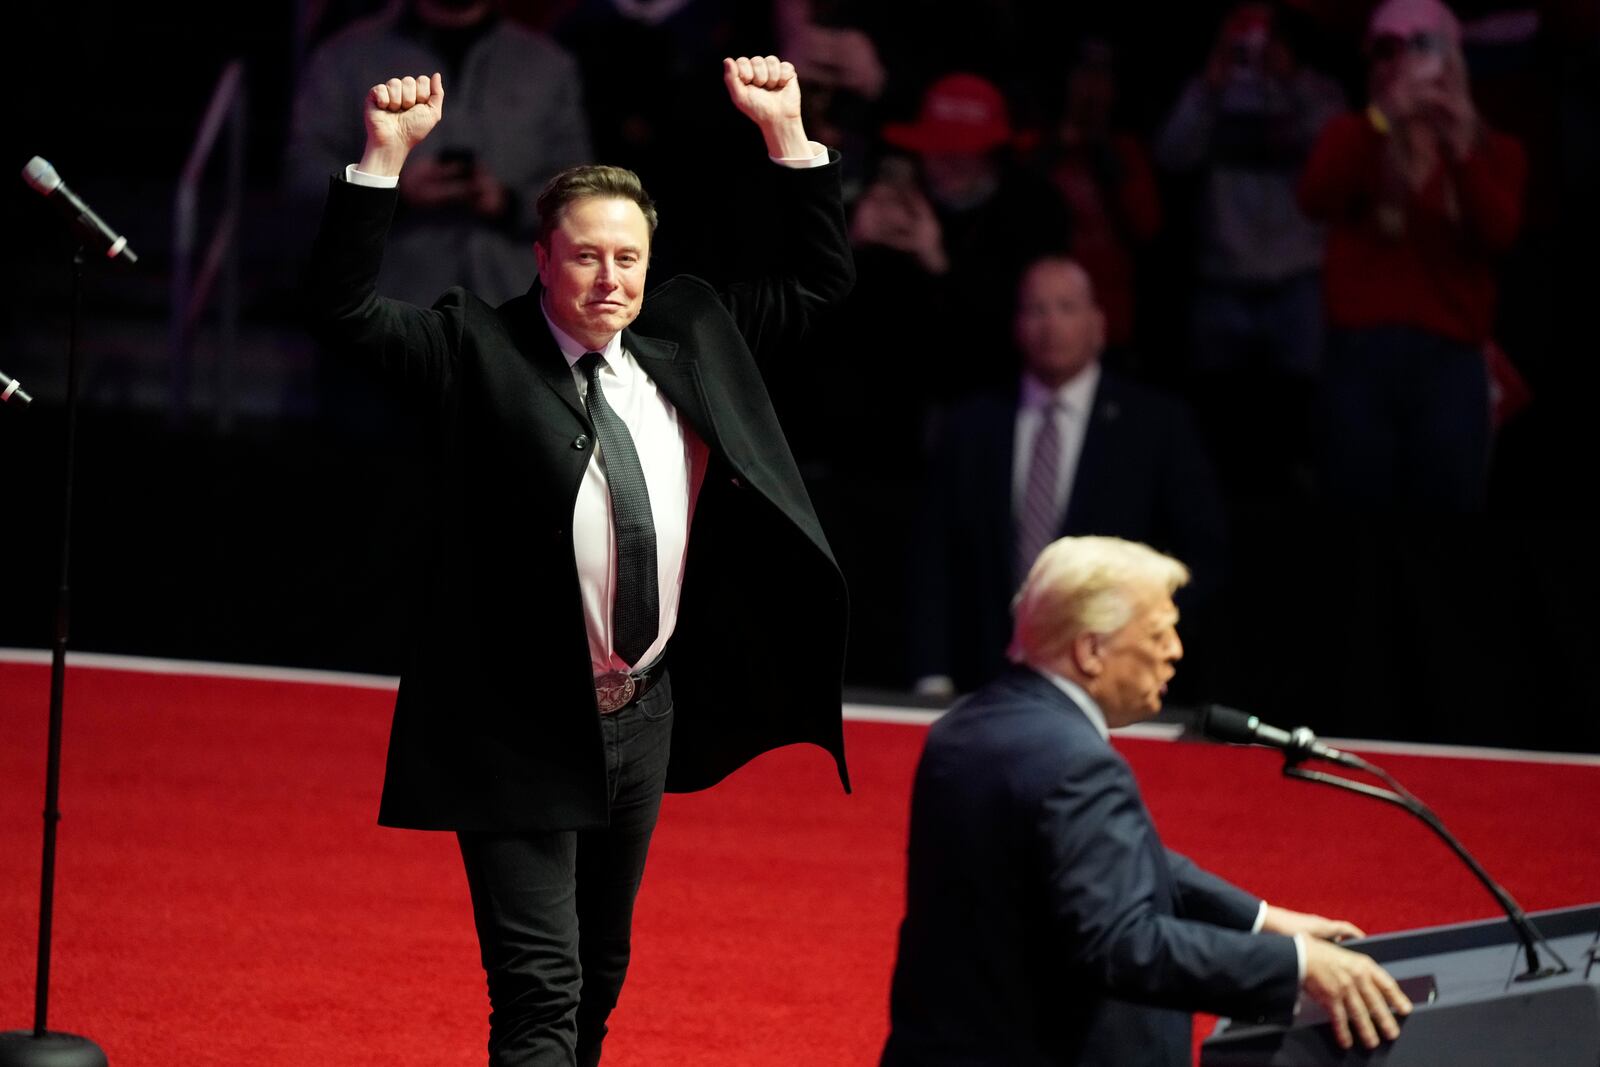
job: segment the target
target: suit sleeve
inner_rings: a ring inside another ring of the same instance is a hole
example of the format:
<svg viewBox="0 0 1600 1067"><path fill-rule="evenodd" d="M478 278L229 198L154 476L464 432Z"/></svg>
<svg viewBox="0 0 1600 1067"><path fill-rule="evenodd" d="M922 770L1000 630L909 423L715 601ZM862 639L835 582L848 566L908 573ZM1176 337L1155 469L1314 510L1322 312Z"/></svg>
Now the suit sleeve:
<svg viewBox="0 0 1600 1067"><path fill-rule="evenodd" d="M1227 928L1251 931L1260 911L1261 899L1205 870L1178 852L1166 849L1168 868L1178 895L1181 912L1185 917Z"/></svg>
<svg viewBox="0 0 1600 1067"><path fill-rule="evenodd" d="M1088 984L1120 998L1163 1007L1248 1018L1284 1013L1292 1008L1298 986L1296 952L1291 938L1249 933L1167 913L1158 895L1170 891L1166 879L1167 854L1153 841L1154 831L1126 765L1108 748L1103 753L1081 756L1045 797L1039 819L1056 933L1067 963L1085 976Z"/></svg>
<svg viewBox="0 0 1600 1067"><path fill-rule="evenodd" d="M450 390L455 352L461 329L461 293L452 289L433 310L378 296L375 289L386 237L398 197L397 190L362 187L333 178L320 231L313 247L305 284L305 305L311 330L330 350L368 365L412 394L439 402Z"/></svg>
<svg viewBox="0 0 1600 1067"><path fill-rule="evenodd" d="M855 283L855 269L844 216L838 153L830 149L829 164L813 168L791 168L774 165L767 176L773 184L774 220L735 238L775 241L778 253L765 276L733 283L720 296L758 360L764 360L800 338L822 312L841 303Z"/></svg>

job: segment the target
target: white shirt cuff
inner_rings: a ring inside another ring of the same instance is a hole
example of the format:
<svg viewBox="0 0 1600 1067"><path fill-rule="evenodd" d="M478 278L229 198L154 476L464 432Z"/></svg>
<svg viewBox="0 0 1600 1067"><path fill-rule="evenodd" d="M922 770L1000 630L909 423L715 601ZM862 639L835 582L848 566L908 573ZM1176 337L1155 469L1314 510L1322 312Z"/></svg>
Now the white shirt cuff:
<svg viewBox="0 0 1600 1067"><path fill-rule="evenodd" d="M802 169L813 168L826 165L829 158L829 151L826 146L814 141L809 141L808 145L812 151L812 155L805 157L781 157L769 155L769 159L780 165L796 169Z"/></svg>
<svg viewBox="0 0 1600 1067"><path fill-rule="evenodd" d="M1257 915L1251 928L1251 933L1259 933L1263 926L1267 915L1268 905L1266 901L1261 900Z"/></svg>
<svg viewBox="0 0 1600 1067"><path fill-rule="evenodd" d="M373 174L359 170L356 164L348 164L344 172L344 180L352 184L377 188L393 188L397 186L398 180L398 175L381 175Z"/></svg>

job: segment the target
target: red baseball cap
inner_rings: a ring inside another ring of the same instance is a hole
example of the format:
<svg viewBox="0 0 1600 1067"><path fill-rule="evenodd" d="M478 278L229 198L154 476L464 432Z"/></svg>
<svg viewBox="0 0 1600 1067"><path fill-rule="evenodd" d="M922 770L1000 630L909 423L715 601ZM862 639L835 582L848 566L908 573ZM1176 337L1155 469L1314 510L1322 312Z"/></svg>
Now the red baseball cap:
<svg viewBox="0 0 1600 1067"><path fill-rule="evenodd" d="M953 73L938 79L926 91L917 120L913 123L890 123L883 128L884 139L895 146L919 153L979 153L989 151L1011 141L1012 134L1005 100L999 89L986 79L971 73Z"/></svg>

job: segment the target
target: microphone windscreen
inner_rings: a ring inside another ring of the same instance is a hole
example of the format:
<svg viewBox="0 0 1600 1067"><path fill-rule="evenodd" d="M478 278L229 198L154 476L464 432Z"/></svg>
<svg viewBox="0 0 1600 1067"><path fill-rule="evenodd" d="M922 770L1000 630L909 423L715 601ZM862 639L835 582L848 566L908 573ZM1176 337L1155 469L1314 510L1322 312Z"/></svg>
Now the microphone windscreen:
<svg viewBox="0 0 1600 1067"><path fill-rule="evenodd" d="M1258 741L1256 730L1259 720L1239 710L1212 703L1203 710L1200 721L1200 730L1206 736L1216 740L1234 743L1254 743Z"/></svg>
<svg viewBox="0 0 1600 1067"><path fill-rule="evenodd" d="M41 157L33 156L22 171L22 177L30 186L43 195L50 195L60 183L60 179L54 167Z"/></svg>

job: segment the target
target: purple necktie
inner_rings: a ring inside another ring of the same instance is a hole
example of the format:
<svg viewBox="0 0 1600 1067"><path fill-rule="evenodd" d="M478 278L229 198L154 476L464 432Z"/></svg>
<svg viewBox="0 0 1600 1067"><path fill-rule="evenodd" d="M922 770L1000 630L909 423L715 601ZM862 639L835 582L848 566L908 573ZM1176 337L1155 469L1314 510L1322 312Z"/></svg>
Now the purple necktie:
<svg viewBox="0 0 1600 1067"><path fill-rule="evenodd" d="M1055 538L1060 518L1056 496L1061 458L1061 437L1057 416L1060 410L1059 402L1053 401L1040 409L1041 422L1034 438L1021 507L1016 524L1016 545L1015 574L1020 585L1041 551Z"/></svg>

